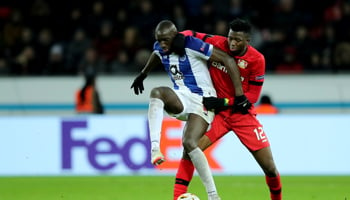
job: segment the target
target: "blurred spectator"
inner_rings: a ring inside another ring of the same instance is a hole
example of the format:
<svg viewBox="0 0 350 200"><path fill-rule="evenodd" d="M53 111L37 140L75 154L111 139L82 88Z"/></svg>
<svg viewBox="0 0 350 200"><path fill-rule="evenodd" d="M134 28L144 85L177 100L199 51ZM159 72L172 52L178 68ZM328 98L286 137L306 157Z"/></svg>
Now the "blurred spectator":
<svg viewBox="0 0 350 200"><path fill-rule="evenodd" d="M144 45L140 44L139 37L140 39L139 29L133 26L128 26L124 31L124 33L122 41L122 49L126 51L127 54L130 61L134 60L134 58L138 50L142 48L142 46ZM151 43L148 47L148 44L147 47L152 48L152 47ZM154 36L153 37L154 39Z"/></svg>
<svg viewBox="0 0 350 200"><path fill-rule="evenodd" d="M335 31L336 37L338 41L350 41L350 25L349 27L350 19L350 1L348 0L343 0L345 1L341 1L340 8L341 14L341 18L334 22L335 27Z"/></svg>
<svg viewBox="0 0 350 200"><path fill-rule="evenodd" d="M214 33L216 35L227 36L227 34L229 27L228 29L228 24L226 20L222 19L218 19L215 24Z"/></svg>
<svg viewBox="0 0 350 200"><path fill-rule="evenodd" d="M291 45L295 48L296 52L296 56L299 61L305 66L307 66L312 69L316 69L320 67L320 65L316 64L315 60L318 55L318 54L314 52L316 48L312 42L312 41L308 34L308 30L306 26L302 25L298 25L300 26L297 26L292 37L292 41ZM312 65L312 63L314 64L316 65ZM319 60L318 58L316 59Z"/></svg>
<svg viewBox="0 0 350 200"><path fill-rule="evenodd" d="M11 48L21 36L23 27L22 14L19 10L13 10L9 21L5 23L3 30L3 34L4 42L5 46Z"/></svg>
<svg viewBox="0 0 350 200"><path fill-rule="evenodd" d="M146 49L142 49L138 51L136 55L134 60L135 60L133 64L135 66L132 70L131 72L139 72L146 64L146 63L152 52L150 50Z"/></svg>
<svg viewBox="0 0 350 200"><path fill-rule="evenodd" d="M30 27L23 27L19 38L18 38L12 46L11 49L11 54L14 55L18 55L22 49L26 46L34 46L35 44L35 39L36 39L32 30Z"/></svg>
<svg viewBox="0 0 350 200"><path fill-rule="evenodd" d="M213 6L213 4L208 1L204 1L201 5L200 9L200 13L198 17L196 18L193 19L202 23L195 23L191 26L193 30L206 33L213 33L215 28L214 28L216 21L216 15L215 10Z"/></svg>
<svg viewBox="0 0 350 200"><path fill-rule="evenodd" d="M86 18L85 28L89 34L88 36L92 38L96 38L100 32L101 28L102 22L108 20L108 19L105 12L105 6L104 1L99 0L92 2L91 9L88 13L90 13Z"/></svg>
<svg viewBox="0 0 350 200"><path fill-rule="evenodd" d="M334 57L335 62L335 70L336 72L341 71L350 71L350 42L340 42L342 43L338 43L335 49L335 54L334 52L335 58Z"/></svg>
<svg viewBox="0 0 350 200"><path fill-rule="evenodd" d="M238 18L242 18L246 15L244 14L248 11L246 11L243 6L243 1L241 0L229 0L228 13L228 17L231 19Z"/></svg>
<svg viewBox="0 0 350 200"><path fill-rule="evenodd" d="M104 65L99 58L96 51L93 47L89 47L91 48L86 49L84 53L84 57L79 65L78 72L78 74L83 74L87 73L91 71L95 73L98 73L103 72L101 73L105 72L103 71L105 67Z"/></svg>
<svg viewBox="0 0 350 200"><path fill-rule="evenodd" d="M288 36L293 33L294 29L296 26L300 21L300 15L301 15L299 11L295 6L295 0L278 0L273 13L273 20L271 20L271 26L279 29L283 31L286 36Z"/></svg>
<svg viewBox="0 0 350 200"><path fill-rule="evenodd" d="M101 102L97 87L96 86L96 77L94 73L92 72L88 72L90 73L85 74L85 82L83 86L83 87L78 90L77 91L75 95L75 107L76 113L81 114L102 114L104 113L104 109Z"/></svg>
<svg viewBox="0 0 350 200"><path fill-rule="evenodd" d="M276 107L274 105L270 97L271 96L266 95L262 95L260 100L259 102L255 107L256 112L259 114L275 114L279 113L279 109Z"/></svg>
<svg viewBox="0 0 350 200"><path fill-rule="evenodd" d="M250 44L254 47L259 50L261 49L264 43L263 35L262 34L261 30L259 30L256 26L252 24L251 37L251 39ZM249 19L248 21L250 21Z"/></svg>
<svg viewBox="0 0 350 200"><path fill-rule="evenodd" d="M41 69L38 69L40 65L38 64L37 60L37 56L33 47L31 46L25 46L22 50L14 59L11 64L11 68L10 70L11 74L18 75L36 75L40 74L37 72Z"/></svg>
<svg viewBox="0 0 350 200"><path fill-rule="evenodd" d="M52 33L50 29L48 28L44 28L42 29L41 29L38 35L38 39L35 45L35 47L36 57L41 59L38 59L38 65L33 73L37 75L43 74L47 69L48 68L49 54L51 48L53 43L54 38L52 37Z"/></svg>
<svg viewBox="0 0 350 200"><path fill-rule="evenodd" d="M184 1L184 8L187 10L185 10L189 19L190 20L195 18L199 16L201 12L201 7L205 1L206 0L192 0L190 1ZM191 23L195 23L193 22L191 21ZM191 25L192 27L192 24Z"/></svg>
<svg viewBox="0 0 350 200"><path fill-rule="evenodd" d="M84 30L82 29L77 29L74 34L72 40L68 42L67 52L66 54L67 62L65 66L67 74L75 75L78 71L78 67L84 56L85 52L92 44L91 40L88 38Z"/></svg>
<svg viewBox="0 0 350 200"><path fill-rule="evenodd" d="M77 30L84 30L85 32L85 23L82 12L81 8L74 8L70 10L70 14L67 18L67 21L69 21L69 23L65 24L65 29L64 29L66 34L63 38L67 39L65 40L70 40L72 37L73 35L73 39L75 37ZM85 35L87 34L85 33L84 33Z"/></svg>
<svg viewBox="0 0 350 200"><path fill-rule="evenodd" d="M8 75L9 74L9 70L8 63L3 57L0 57L0 76L4 75Z"/></svg>
<svg viewBox="0 0 350 200"><path fill-rule="evenodd" d="M141 43L145 46L149 46L153 45L152 39L154 38L154 28L158 23L161 19L161 18L158 13L160 12L155 12L154 7L152 1L148 0L140 0L142 1L137 1L137 7L135 11L137 13L136 15L132 15L132 25L136 27L141 31L142 31L142 34L140 34L138 39L140 43Z"/></svg>
<svg viewBox="0 0 350 200"><path fill-rule="evenodd" d="M51 11L50 4L44 0L34 0L30 8L30 14L31 20L28 20L28 21L30 25L35 31L39 31L41 29L45 27L49 27L51 24L51 15L52 15Z"/></svg>
<svg viewBox="0 0 350 200"><path fill-rule="evenodd" d="M118 9L117 11L113 22L116 27L115 28L115 33L118 38L122 38L123 36L124 31L127 27L129 24L129 17L126 9L122 8Z"/></svg>
<svg viewBox="0 0 350 200"><path fill-rule="evenodd" d="M64 48L62 44L56 43L51 48L49 54L48 68L45 74L52 75L64 75L66 74L64 56Z"/></svg>
<svg viewBox="0 0 350 200"><path fill-rule="evenodd" d="M1 4L0 7L0 27L3 27L6 21L10 18L11 12L12 11L11 7L5 4Z"/></svg>
<svg viewBox="0 0 350 200"><path fill-rule="evenodd" d="M179 31L185 30L187 24L187 20L188 21L183 8L180 4L175 4L172 11L172 17L174 22Z"/></svg>
<svg viewBox="0 0 350 200"><path fill-rule="evenodd" d="M134 67L131 62L127 53L125 50L122 50L118 52L117 58L113 63L111 71L114 74L124 74L129 73L133 71L132 68L134 68Z"/></svg>
<svg viewBox="0 0 350 200"><path fill-rule="evenodd" d="M100 31L98 35L93 42L93 44L97 52L99 59L104 63L105 67L106 68L101 71L110 72L111 70L111 66L113 62L116 58L117 54L121 47L121 43L117 37L113 33L113 26L111 22L107 21L106 21L101 24Z"/></svg>
<svg viewBox="0 0 350 200"><path fill-rule="evenodd" d="M282 56L286 43L286 35L282 30L278 29L274 29L272 30L265 30L263 33L263 38L265 38L265 41L261 48L261 50L265 56L266 64L266 70L269 71L275 71L277 65L283 62L283 54Z"/></svg>
<svg viewBox="0 0 350 200"><path fill-rule="evenodd" d="M281 74L298 74L303 73L304 69L304 67L299 61L296 57L296 50L292 47L286 47L284 51L282 53L283 61L282 59L281 63L276 66L275 72Z"/></svg>

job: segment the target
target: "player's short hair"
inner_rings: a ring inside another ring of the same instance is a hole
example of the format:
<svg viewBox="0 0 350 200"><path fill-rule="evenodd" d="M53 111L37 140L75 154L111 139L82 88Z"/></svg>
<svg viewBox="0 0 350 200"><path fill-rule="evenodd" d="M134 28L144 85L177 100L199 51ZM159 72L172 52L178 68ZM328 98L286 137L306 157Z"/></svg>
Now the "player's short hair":
<svg viewBox="0 0 350 200"><path fill-rule="evenodd" d="M240 19L241 18L237 18L232 21L231 21L229 25L231 30L237 32L243 32L249 34L250 34L251 30L251 25L248 21Z"/></svg>

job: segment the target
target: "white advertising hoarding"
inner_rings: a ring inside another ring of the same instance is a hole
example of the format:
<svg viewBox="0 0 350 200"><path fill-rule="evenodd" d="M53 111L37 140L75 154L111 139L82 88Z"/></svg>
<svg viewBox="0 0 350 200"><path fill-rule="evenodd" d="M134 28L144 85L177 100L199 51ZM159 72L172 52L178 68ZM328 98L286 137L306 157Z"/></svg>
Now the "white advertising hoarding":
<svg viewBox="0 0 350 200"><path fill-rule="evenodd" d="M168 160L158 168L154 168L150 163L150 142L147 123L147 117L143 115L127 115L107 116L47 117L0 117L0 176L65 175L98 175L102 174L119 175L150 175L174 174L182 154L181 137L184 123L170 118L164 120L162 132L162 150ZM350 145L350 135L348 129L350 115L276 115L272 116L259 116L271 144L276 163L281 174L298 175L302 174L309 175L345 175L350 175L350 158L347 152ZM251 175L262 174L261 170L251 155L231 132L211 148L206 151L207 158L215 174L226 175Z"/></svg>

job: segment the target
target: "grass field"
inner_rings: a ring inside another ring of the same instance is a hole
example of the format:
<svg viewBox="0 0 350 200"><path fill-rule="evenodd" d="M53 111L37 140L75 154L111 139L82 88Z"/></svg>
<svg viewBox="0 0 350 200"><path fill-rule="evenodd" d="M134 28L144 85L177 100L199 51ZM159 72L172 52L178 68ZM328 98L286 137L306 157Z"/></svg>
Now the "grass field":
<svg viewBox="0 0 350 200"><path fill-rule="evenodd" d="M174 180L174 176L102 176L98 177L0 177L0 200L172 200L172 188ZM284 176L282 179L284 200L350 200L350 176ZM260 176L215 176L217 186L223 200L269 200L268 192L264 177ZM206 200L204 188L198 176L195 176L193 181L190 186L190 191L198 195L202 200Z"/></svg>

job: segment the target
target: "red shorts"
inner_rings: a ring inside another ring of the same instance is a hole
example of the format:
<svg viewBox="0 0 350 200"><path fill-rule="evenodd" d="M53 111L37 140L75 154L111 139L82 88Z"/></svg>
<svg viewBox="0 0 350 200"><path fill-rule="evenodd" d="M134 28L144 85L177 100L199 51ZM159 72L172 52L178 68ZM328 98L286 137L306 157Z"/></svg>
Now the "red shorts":
<svg viewBox="0 0 350 200"><path fill-rule="evenodd" d="M244 115L239 113L230 114L229 112L225 112L215 115L213 122L211 123L211 127L206 134L213 143L222 137L230 131L233 131L237 136L244 146L246 146L250 151L254 151L270 146L268 139L264 132L263 127L258 120L255 113L249 113Z"/></svg>

